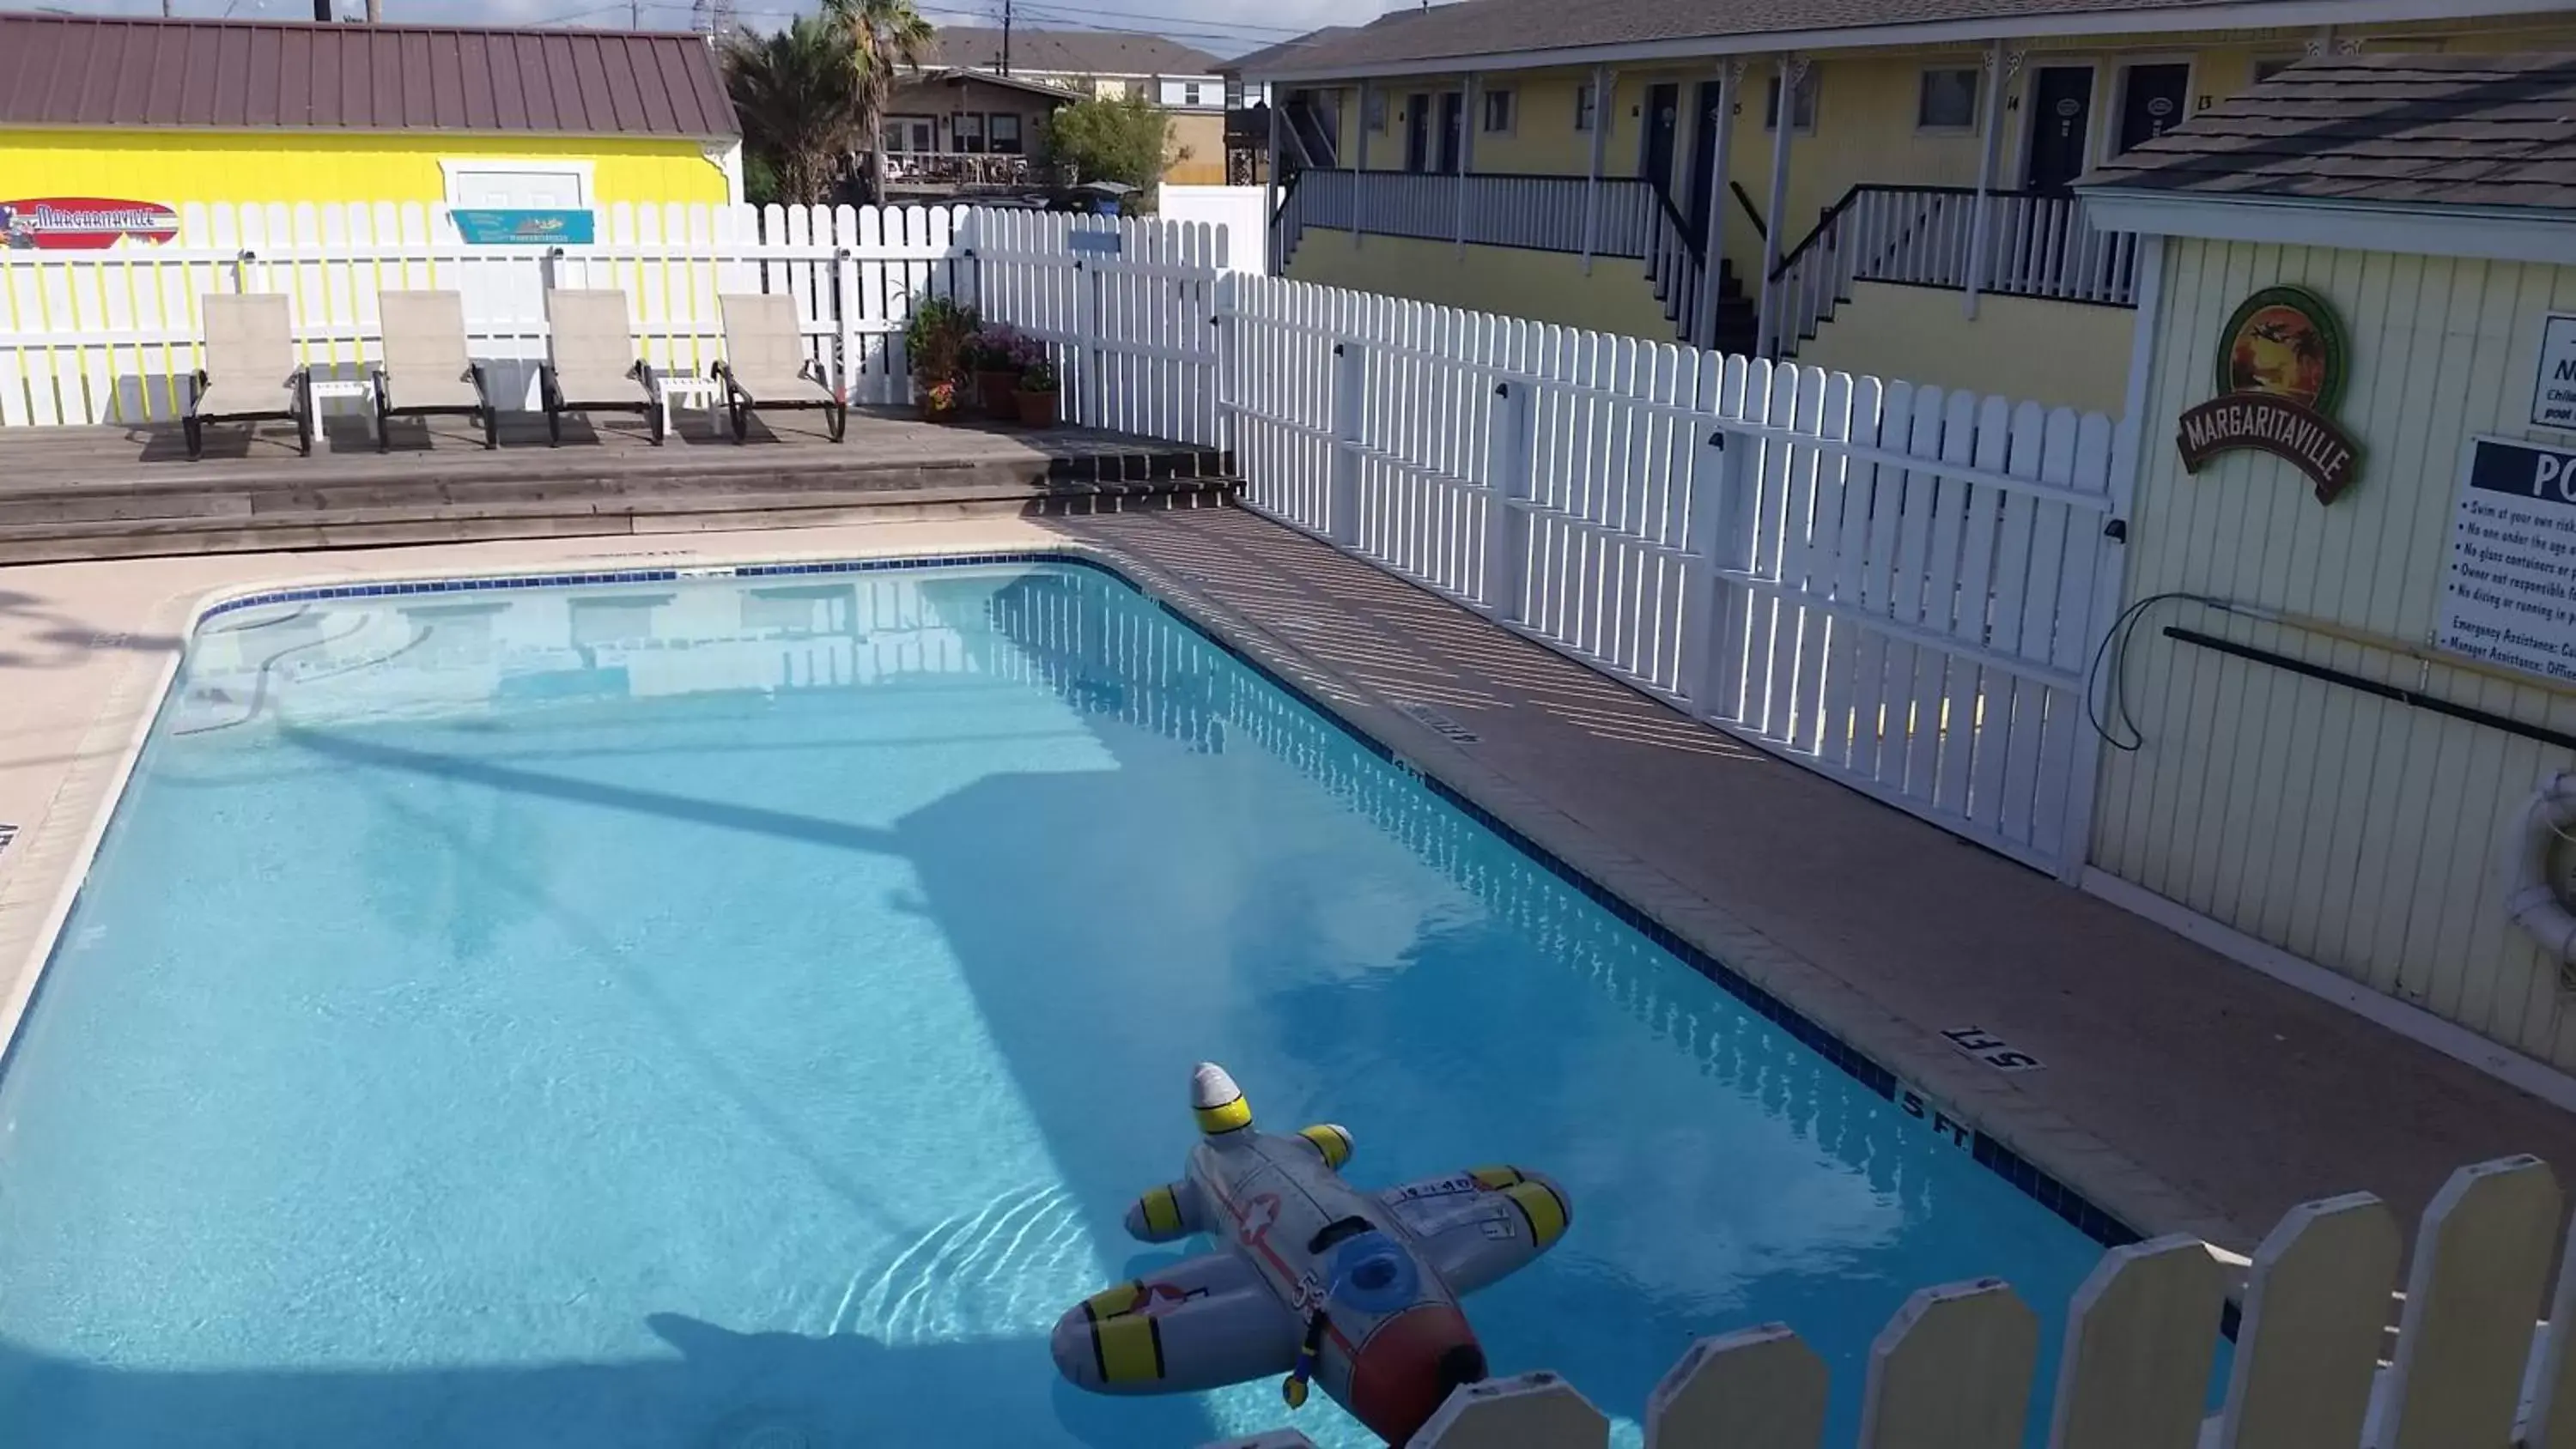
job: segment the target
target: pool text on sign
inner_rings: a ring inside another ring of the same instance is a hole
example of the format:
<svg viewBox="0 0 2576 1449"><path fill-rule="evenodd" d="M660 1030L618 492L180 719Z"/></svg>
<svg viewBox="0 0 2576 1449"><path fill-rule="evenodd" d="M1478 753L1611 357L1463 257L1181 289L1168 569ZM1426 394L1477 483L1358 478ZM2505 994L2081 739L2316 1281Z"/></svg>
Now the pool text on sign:
<svg viewBox="0 0 2576 1449"><path fill-rule="evenodd" d="M2036 1057L2013 1048L2008 1042L1980 1027L1971 1026L1946 1030L1940 1033L1956 1049L1988 1066L2000 1071L2015 1072L2038 1069L2044 1065Z"/></svg>
<svg viewBox="0 0 2576 1449"><path fill-rule="evenodd" d="M2436 643L2441 649L2548 678L2576 681L2576 451L2497 438L2473 438L2458 479L2450 553Z"/></svg>
<svg viewBox="0 0 2576 1449"><path fill-rule="evenodd" d="M1934 1099L1921 1091L1899 1082L1894 1099L1906 1116L1929 1125L1935 1133L1953 1146L1962 1149L1969 1149L1972 1144L1972 1128L1952 1115Z"/></svg>
<svg viewBox="0 0 2576 1449"><path fill-rule="evenodd" d="M2531 421L2535 426L2576 432L2576 315L2552 314L2545 318L2535 381Z"/></svg>

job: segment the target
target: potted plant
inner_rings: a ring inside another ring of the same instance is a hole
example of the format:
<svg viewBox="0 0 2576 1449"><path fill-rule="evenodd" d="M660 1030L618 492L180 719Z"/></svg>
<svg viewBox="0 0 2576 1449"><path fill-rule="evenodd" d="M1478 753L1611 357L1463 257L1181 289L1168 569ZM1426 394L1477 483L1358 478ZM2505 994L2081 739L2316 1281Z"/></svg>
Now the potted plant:
<svg viewBox="0 0 2576 1449"><path fill-rule="evenodd" d="M1051 427L1058 421L1059 379L1053 363L1042 357L1021 371L1015 394L1018 421L1029 427Z"/></svg>
<svg viewBox="0 0 2576 1449"><path fill-rule="evenodd" d="M911 374L918 388L924 419L936 422L951 421L958 405L960 380L965 374L966 348L978 330L979 320L973 308L948 297L932 297L919 302L905 326L905 346Z"/></svg>
<svg viewBox="0 0 2576 1449"><path fill-rule="evenodd" d="M1008 325L990 325L976 333L969 347L966 365L976 380L978 398L986 414L997 421L1009 422L1017 420L1018 410L1014 396L1020 380L1024 339Z"/></svg>

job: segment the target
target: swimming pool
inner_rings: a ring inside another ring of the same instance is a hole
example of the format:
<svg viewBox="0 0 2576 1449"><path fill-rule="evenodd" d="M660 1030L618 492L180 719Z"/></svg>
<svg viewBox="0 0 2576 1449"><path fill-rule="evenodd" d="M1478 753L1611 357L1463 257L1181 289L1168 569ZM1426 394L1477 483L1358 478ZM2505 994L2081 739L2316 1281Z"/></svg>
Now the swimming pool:
<svg viewBox="0 0 2576 1449"><path fill-rule="evenodd" d="M1273 1130L1329 1119L1352 1128L1363 1187L1499 1160L1549 1171L1570 1191L1576 1226L1551 1254L1467 1303L1497 1372L1553 1367L1633 1429L1649 1389L1694 1335L1784 1318L1832 1362L1847 1440L1870 1339L1913 1287L1993 1273L2010 1278L2042 1315L2044 1355L2098 1244L1425 784L1107 573L1064 560L1005 561L254 602L203 624L0 1079L0 1419L52 1445L1190 1445L1284 1420L1273 1382L1180 1400L1093 1399L1057 1383L1046 1334L1065 1306L1178 1253L1129 1242L1118 1220L1135 1193L1175 1176L1194 1133L1182 1094L1193 1061L1224 1061ZM1320 1396L1293 1421L1323 1444L1365 1440Z"/></svg>

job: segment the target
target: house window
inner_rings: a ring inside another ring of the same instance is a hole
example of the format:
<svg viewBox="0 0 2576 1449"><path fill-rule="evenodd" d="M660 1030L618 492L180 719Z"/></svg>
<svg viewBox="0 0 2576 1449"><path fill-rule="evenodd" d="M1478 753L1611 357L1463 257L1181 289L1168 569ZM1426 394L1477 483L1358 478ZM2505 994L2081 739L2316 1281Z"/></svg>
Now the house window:
<svg viewBox="0 0 2576 1449"><path fill-rule="evenodd" d="M1482 130L1487 133L1507 133L1512 130L1514 94L1510 89L1484 91L1482 99Z"/></svg>
<svg viewBox="0 0 2576 1449"><path fill-rule="evenodd" d="M1575 129L1579 132L1590 132L1596 124L1597 98L1594 88L1589 82L1578 87L1575 100Z"/></svg>
<svg viewBox="0 0 2576 1449"><path fill-rule="evenodd" d="M1930 68L1921 73L1918 107L1917 128L1924 131L1973 131L1977 125L1977 104L1981 74L1977 67Z"/></svg>
<svg viewBox="0 0 2576 1449"><path fill-rule="evenodd" d="M1182 88L1182 99L1184 105L1196 107L1202 103L1202 88L1199 82L1186 82Z"/></svg>
<svg viewBox="0 0 2576 1449"><path fill-rule="evenodd" d="M1801 76L1794 102L1793 123L1795 131L1811 133L1815 130L1818 80L1817 72L1812 66ZM1765 113L1765 130L1777 130L1781 87L1780 77L1775 73L1769 80Z"/></svg>
<svg viewBox="0 0 2576 1449"><path fill-rule="evenodd" d="M1018 114L992 113L987 117L987 138L990 151L996 154L1018 155L1023 152L1022 119Z"/></svg>
<svg viewBox="0 0 2576 1449"><path fill-rule="evenodd" d="M961 113L952 117L952 130L956 151L966 153L982 153L986 149L984 135L984 116L973 113Z"/></svg>
<svg viewBox="0 0 2576 1449"><path fill-rule="evenodd" d="M895 115L888 118L883 135L884 143L888 151L896 153L913 153L928 152L935 149L935 126L933 118L926 116Z"/></svg>

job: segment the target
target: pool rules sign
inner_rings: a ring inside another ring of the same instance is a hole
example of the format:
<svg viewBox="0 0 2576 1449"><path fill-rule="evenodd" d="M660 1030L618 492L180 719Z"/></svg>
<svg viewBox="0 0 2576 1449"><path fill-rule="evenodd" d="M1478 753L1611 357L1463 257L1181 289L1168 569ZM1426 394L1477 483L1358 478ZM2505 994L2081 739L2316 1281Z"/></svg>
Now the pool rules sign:
<svg viewBox="0 0 2576 1449"><path fill-rule="evenodd" d="M2459 480L2437 645L2454 653L2556 679L2576 681L2576 451L2496 438L2474 439Z"/></svg>

